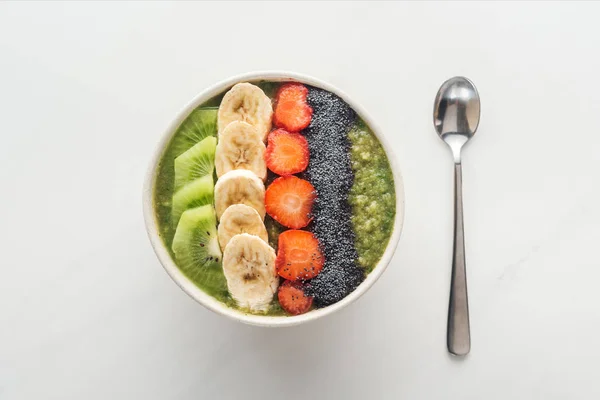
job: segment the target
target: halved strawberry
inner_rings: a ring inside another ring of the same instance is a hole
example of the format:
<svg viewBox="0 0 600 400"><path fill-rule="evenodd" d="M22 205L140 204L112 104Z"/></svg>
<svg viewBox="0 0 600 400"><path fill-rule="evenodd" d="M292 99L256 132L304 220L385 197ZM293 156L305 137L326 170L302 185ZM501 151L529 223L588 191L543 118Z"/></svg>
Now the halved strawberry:
<svg viewBox="0 0 600 400"><path fill-rule="evenodd" d="M265 194L265 208L267 213L274 219L281 224L289 228L298 229L307 226L312 219L312 209L316 194L315 189L311 183L292 175L276 178L267 188Z"/></svg>
<svg viewBox="0 0 600 400"><path fill-rule="evenodd" d="M301 172L307 168L309 160L309 155L308 142L301 134L288 132L283 129L276 129L269 134L268 139L268 144L266 149L265 158L267 166L271 171L279 175L289 175Z"/></svg>
<svg viewBox="0 0 600 400"><path fill-rule="evenodd" d="M305 313L311 308L313 301L313 297L310 297L305 294L302 284L298 282L286 281L279 287L278 294L278 300L283 309L288 313L292 315L297 315Z"/></svg>
<svg viewBox="0 0 600 400"><path fill-rule="evenodd" d="M314 278L322 270L324 263L324 258L320 250L320 246L318 240L311 232L299 230L289 230L280 234L278 240L278 251L276 259L276 265L277 273L282 277L289 280L306 280Z"/></svg>
<svg viewBox="0 0 600 400"><path fill-rule="evenodd" d="M286 83L281 86L277 93L275 102L274 119L275 126L283 128L291 132L297 132L305 128L310 124L313 112L312 108L307 103L308 89L303 85L299 83Z"/></svg>

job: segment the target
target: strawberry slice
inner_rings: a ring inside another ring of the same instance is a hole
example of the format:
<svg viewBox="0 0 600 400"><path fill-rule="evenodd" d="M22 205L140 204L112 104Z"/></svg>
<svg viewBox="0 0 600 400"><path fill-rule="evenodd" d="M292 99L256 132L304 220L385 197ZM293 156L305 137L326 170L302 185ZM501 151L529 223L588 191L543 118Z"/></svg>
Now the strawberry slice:
<svg viewBox="0 0 600 400"><path fill-rule="evenodd" d="M283 278L294 281L299 280L306 280L314 278L322 270L324 263L324 258L321 252L318 240L311 232L299 230L289 230L280 234L278 240L278 251L276 259L276 265L277 273Z"/></svg>
<svg viewBox="0 0 600 400"><path fill-rule="evenodd" d="M305 313L311 308L313 302L313 298L306 295L301 284L298 282L286 281L279 287L278 294L278 300L283 309L288 313L292 315L297 315Z"/></svg>
<svg viewBox="0 0 600 400"><path fill-rule="evenodd" d="M298 229L307 226L312 219L311 213L316 194L315 189L311 183L292 175L288 176L280 177L274 180L265 191L265 204L266 212L274 219L281 224L289 228Z"/></svg>
<svg viewBox="0 0 600 400"><path fill-rule="evenodd" d="M301 135L297 133L290 133L282 129L276 129L269 134L268 139L268 144L266 149L265 158L267 166L271 171L279 175L289 175L301 172L307 168L309 160L309 152L307 140Z"/></svg>
<svg viewBox="0 0 600 400"><path fill-rule="evenodd" d="M277 93L275 102L274 119L275 126L286 129L290 132L297 132L305 128L310 124L313 112L312 108L307 103L308 89L303 85L299 83L286 83L281 86Z"/></svg>

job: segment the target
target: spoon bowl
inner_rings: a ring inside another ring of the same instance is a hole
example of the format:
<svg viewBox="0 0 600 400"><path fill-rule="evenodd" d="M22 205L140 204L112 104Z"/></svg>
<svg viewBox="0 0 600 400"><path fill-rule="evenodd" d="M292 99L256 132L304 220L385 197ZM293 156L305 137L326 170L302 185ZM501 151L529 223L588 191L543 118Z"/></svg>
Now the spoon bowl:
<svg viewBox="0 0 600 400"><path fill-rule="evenodd" d="M479 125L480 113L480 102L479 95L475 86L470 80L464 77L454 77L444 82L438 92L434 104L434 111L433 116L435 129L438 134L449 146L453 153L455 163L460 163L460 152L465 143L473 137Z"/></svg>

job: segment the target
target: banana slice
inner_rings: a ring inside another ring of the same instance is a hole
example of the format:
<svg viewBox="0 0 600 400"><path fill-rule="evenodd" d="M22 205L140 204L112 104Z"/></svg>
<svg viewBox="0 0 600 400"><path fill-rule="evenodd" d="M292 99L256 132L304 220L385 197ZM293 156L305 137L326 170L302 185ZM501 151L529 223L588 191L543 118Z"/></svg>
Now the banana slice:
<svg viewBox="0 0 600 400"><path fill-rule="evenodd" d="M266 163L264 157L266 148L258 131L251 125L242 121L234 121L227 125L219 137L218 144L216 148L215 161L216 172L218 177L232 170L239 169L245 169L253 172L264 181L267 175Z"/></svg>
<svg viewBox="0 0 600 400"><path fill-rule="evenodd" d="M271 123L273 112L271 100L259 87L249 83L238 83L231 88L224 96L221 102L218 112L218 131L220 136L228 124L234 121L243 121L248 123L256 128L264 142L271 128Z"/></svg>
<svg viewBox="0 0 600 400"><path fill-rule="evenodd" d="M223 271L226 279L229 292L241 308L248 308L253 311L266 311L269 307L277 290L279 281L275 266L276 255L274 250L258 236L243 233L232 237L223 253Z"/></svg>
<svg viewBox="0 0 600 400"><path fill-rule="evenodd" d="M219 220L227 208L234 204L244 204L255 209L263 220L265 216L265 207L264 203L265 191L265 187L263 181L256 176L252 171L240 169L227 172L218 179L214 189L214 197L216 214Z"/></svg>
<svg viewBox="0 0 600 400"><path fill-rule="evenodd" d="M218 227L218 239L222 249L226 249L225 248L233 236L243 233L253 234L257 236L268 244L268 235L264 224L258 212L253 208L243 204L234 204L227 208L221 217L220 223Z"/></svg>

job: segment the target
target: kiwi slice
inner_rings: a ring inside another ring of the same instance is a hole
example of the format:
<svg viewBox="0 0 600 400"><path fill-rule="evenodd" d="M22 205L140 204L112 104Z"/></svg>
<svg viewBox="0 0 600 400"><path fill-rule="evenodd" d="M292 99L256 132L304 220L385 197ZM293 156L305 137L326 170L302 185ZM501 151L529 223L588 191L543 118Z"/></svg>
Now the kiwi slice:
<svg viewBox="0 0 600 400"><path fill-rule="evenodd" d="M217 121L218 107L196 108L181 124L178 129L173 142L173 149L176 156L180 155L207 137L217 135Z"/></svg>
<svg viewBox="0 0 600 400"><path fill-rule="evenodd" d="M212 204L186 210L181 216L172 243L172 248L178 267L192 280L200 287L211 294L222 293L227 290L226 282L221 265L222 256L218 242L216 226L217 224L215 211Z"/></svg>
<svg viewBox="0 0 600 400"><path fill-rule="evenodd" d="M215 155L217 140L215 137L211 136L204 139L179 156L174 161L175 178L174 185L175 192L189 182L207 175L213 175L215 159Z"/></svg>
<svg viewBox="0 0 600 400"><path fill-rule="evenodd" d="M180 189L173 195L172 208L172 217L173 225L176 226L182 214L188 209L206 205L212 205L213 201L214 188L213 177L212 175L206 175L187 184Z"/></svg>

